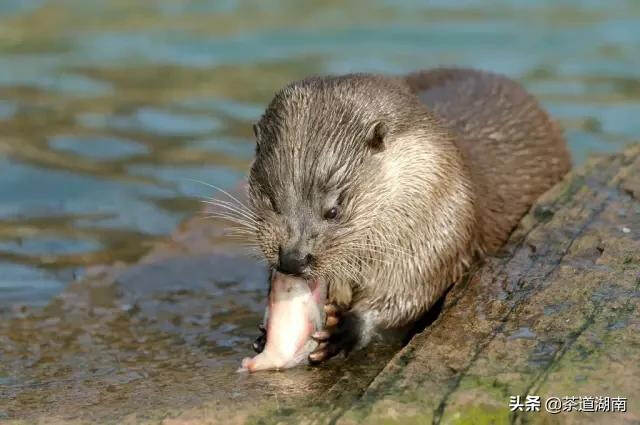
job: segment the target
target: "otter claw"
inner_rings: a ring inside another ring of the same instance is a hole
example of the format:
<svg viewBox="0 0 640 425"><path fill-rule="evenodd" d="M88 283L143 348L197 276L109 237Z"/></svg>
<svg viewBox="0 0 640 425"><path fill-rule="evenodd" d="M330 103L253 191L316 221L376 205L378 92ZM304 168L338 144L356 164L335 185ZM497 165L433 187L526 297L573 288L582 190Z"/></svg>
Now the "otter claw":
<svg viewBox="0 0 640 425"><path fill-rule="evenodd" d="M325 304L324 307L324 311L327 316L337 316L339 313L338 307L334 304Z"/></svg>
<svg viewBox="0 0 640 425"><path fill-rule="evenodd" d="M330 332L326 330L320 330L311 335L313 339L319 342L322 342L328 340L330 336Z"/></svg>
<svg viewBox="0 0 640 425"><path fill-rule="evenodd" d="M332 327L336 326L339 322L339 320L337 316L331 316L327 315L325 322L325 326L328 327Z"/></svg>
<svg viewBox="0 0 640 425"><path fill-rule="evenodd" d="M340 311L335 304L327 304L324 306L325 318L325 329L320 330L312 334L312 338L318 342L318 345L314 351L308 355L310 363L315 364L325 361L339 353L343 348L340 337L338 337L340 320Z"/></svg>
<svg viewBox="0 0 640 425"><path fill-rule="evenodd" d="M324 306L325 318L325 327L330 328L335 327L340 321L340 312L338 308L335 304L327 304Z"/></svg>

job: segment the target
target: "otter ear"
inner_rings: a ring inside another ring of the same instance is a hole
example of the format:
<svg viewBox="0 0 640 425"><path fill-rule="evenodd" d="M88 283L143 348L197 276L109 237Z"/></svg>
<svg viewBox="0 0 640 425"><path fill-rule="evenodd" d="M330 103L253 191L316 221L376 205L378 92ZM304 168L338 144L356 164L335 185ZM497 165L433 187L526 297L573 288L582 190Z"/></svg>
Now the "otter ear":
<svg viewBox="0 0 640 425"><path fill-rule="evenodd" d="M366 139L366 143L375 153L383 151L385 148L385 138L388 132L387 127L384 122L380 121L375 121L371 126L367 134Z"/></svg>

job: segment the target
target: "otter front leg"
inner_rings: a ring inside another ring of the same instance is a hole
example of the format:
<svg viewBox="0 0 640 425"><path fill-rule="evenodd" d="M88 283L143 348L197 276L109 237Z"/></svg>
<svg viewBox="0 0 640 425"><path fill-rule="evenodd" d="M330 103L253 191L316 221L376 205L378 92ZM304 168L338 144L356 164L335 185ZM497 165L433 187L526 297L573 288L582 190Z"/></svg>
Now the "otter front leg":
<svg viewBox="0 0 640 425"><path fill-rule="evenodd" d="M310 363L318 363L327 360L343 351L347 355L355 349L359 349L365 347L371 340L375 332L377 326L376 313L372 311L361 311L355 308L341 314L334 304L325 305L326 323L324 329L313 334L312 337L318 342L318 346L309 356Z"/></svg>

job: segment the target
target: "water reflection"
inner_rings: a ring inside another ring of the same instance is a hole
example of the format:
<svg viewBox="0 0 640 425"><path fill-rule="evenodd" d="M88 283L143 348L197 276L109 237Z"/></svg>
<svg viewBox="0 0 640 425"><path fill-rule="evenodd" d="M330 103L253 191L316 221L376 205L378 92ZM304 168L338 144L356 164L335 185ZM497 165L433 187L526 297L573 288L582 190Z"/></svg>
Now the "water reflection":
<svg viewBox="0 0 640 425"><path fill-rule="evenodd" d="M17 110L17 106L14 104L10 102L6 101L0 101L0 120L5 120L10 118L14 115Z"/></svg>
<svg viewBox="0 0 640 425"><path fill-rule="evenodd" d="M126 158L132 156L145 154L149 153L149 149L145 146L134 141L120 138L110 137L101 137L97 136L86 138L75 136L57 136L49 140L49 145L52 149L69 152L95 160L109 160Z"/></svg>
<svg viewBox="0 0 640 425"><path fill-rule="evenodd" d="M200 208L197 199L213 193L196 179L229 189L245 173L253 151L251 127L275 89L295 78L316 73L366 71L394 73L446 64L486 68L517 78L533 91L566 129L575 162L580 164L590 152L614 152L640 134L640 88L637 72L640 67L640 8L634 1L600 2L478 2L355 1L346 6L339 2L312 1L303 5L290 1L169 1L132 2L121 0L99 2L38 0L0 2L0 119L3 135L0 141L0 252L6 272L1 274L0 303L30 303L47 297L56 291L20 284L20 280L4 276L26 276L25 281L55 282L47 288L63 288L69 271L118 260L133 261L147 251L149 242L172 231L180 221Z"/></svg>
<svg viewBox="0 0 640 425"><path fill-rule="evenodd" d="M78 118L79 123L84 126L89 128L108 129L137 133L145 133L156 134L166 136L184 136L204 134L208 134L219 127L219 122L210 117L194 115L179 114L173 113L155 108L141 108L131 114L125 115L107 116L94 113L81 114Z"/></svg>

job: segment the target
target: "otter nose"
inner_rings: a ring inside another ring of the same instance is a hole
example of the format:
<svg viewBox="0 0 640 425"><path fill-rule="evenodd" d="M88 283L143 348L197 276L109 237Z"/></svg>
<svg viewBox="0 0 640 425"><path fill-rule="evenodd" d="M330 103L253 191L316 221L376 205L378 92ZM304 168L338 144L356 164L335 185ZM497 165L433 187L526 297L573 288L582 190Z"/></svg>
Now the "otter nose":
<svg viewBox="0 0 640 425"><path fill-rule="evenodd" d="M311 254L305 254L296 249L284 250L280 247L279 254L279 258L278 271L288 274L297 275L301 274L305 268L309 265L312 259Z"/></svg>

